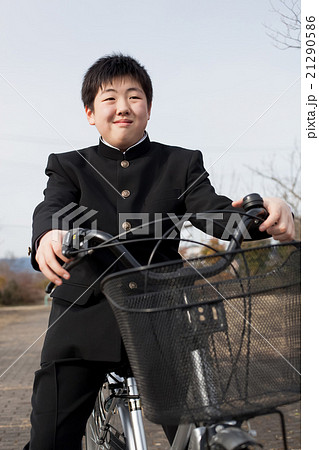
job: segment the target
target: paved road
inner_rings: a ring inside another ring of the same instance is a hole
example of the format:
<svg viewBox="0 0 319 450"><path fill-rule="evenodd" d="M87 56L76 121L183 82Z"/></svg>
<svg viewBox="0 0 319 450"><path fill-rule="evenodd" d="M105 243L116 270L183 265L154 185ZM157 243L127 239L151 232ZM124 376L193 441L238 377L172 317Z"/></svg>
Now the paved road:
<svg viewBox="0 0 319 450"><path fill-rule="evenodd" d="M0 376L0 393L1 397L0 410L0 450L21 450L28 440L29 430L30 401L34 371L38 369L39 357L49 314L49 307L43 306L31 306L27 307L0 308ZM259 439L264 445L264 449L283 449L278 418L274 416L255 418L251 423L258 432ZM300 450L300 404L295 404L282 408L285 413L289 447L292 450ZM160 449L167 450L168 446L166 440L160 427L150 423L146 423L147 441L150 450ZM22 358L18 358L25 352ZM14 366L8 367L15 362Z"/></svg>

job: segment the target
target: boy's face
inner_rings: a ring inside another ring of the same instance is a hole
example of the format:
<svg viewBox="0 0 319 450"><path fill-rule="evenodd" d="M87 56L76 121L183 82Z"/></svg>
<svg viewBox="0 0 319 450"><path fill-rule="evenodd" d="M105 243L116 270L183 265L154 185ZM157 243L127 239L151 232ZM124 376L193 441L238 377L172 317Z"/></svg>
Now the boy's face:
<svg viewBox="0 0 319 450"><path fill-rule="evenodd" d="M148 107L146 96L140 85L134 78L128 77L115 79L110 83L99 89L94 101L94 112L87 107L85 108L88 120L91 125L95 125L100 134L106 142L119 149L124 151L142 138L148 121L150 117L151 107Z"/></svg>

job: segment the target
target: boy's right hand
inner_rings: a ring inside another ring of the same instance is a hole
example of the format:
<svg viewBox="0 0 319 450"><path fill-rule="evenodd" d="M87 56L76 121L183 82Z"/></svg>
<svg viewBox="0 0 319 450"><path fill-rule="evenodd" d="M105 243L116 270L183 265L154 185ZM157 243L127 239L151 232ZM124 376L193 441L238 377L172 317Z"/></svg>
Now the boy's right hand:
<svg viewBox="0 0 319 450"><path fill-rule="evenodd" d="M37 262L42 273L52 282L57 285L63 284L61 278L68 279L70 278L70 274L61 266L56 257L59 257L62 261L67 262L72 261L62 255L62 246L63 238L67 232L63 230L52 230L43 235L40 241L36 254L35 258Z"/></svg>

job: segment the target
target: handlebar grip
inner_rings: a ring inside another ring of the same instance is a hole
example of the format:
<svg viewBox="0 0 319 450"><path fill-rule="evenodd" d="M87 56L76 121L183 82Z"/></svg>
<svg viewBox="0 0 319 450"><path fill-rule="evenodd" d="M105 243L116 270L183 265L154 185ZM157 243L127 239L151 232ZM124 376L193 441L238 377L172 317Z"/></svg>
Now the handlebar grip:
<svg viewBox="0 0 319 450"><path fill-rule="evenodd" d="M263 198L257 193L252 193L244 197L242 206L246 213L252 210L259 210L258 215L260 217L264 220L268 217L268 212L265 208L263 202Z"/></svg>
<svg viewBox="0 0 319 450"><path fill-rule="evenodd" d="M244 197L242 206L247 214L243 215L242 220L241 226L237 227L230 241L230 243L227 249L230 252L236 249L239 249L244 238L243 230L248 230L256 228L267 218L268 214L267 210L264 208L263 201L262 197L257 193L253 193Z"/></svg>
<svg viewBox="0 0 319 450"><path fill-rule="evenodd" d="M243 200L243 204L242 206L243 208L246 212L253 208L263 208L263 200L261 196L257 193L253 193L245 196Z"/></svg>

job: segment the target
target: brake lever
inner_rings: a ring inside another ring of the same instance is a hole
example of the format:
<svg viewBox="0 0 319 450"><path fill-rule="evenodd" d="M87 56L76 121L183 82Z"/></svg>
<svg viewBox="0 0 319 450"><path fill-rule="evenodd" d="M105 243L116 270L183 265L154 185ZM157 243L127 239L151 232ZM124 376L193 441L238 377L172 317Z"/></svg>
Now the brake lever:
<svg viewBox="0 0 319 450"><path fill-rule="evenodd" d="M73 256L72 252L82 250L77 256L82 257L88 254L88 251L83 251L88 249L88 242L85 238L87 234L87 230L82 228L78 228L74 230L69 230L66 234L63 239L62 246L62 252L63 256L68 257Z"/></svg>
<svg viewBox="0 0 319 450"><path fill-rule="evenodd" d="M78 252L78 250L87 250L76 254L78 255L76 259L62 265L63 269L69 270L73 268L81 262L81 258L90 253L88 247L88 243L85 239L87 229L79 228L74 230L69 230L65 235L63 239L62 246L62 252L63 256L69 258L73 256L73 252ZM52 293L53 289L57 286L52 281L48 283L44 291L48 294Z"/></svg>

